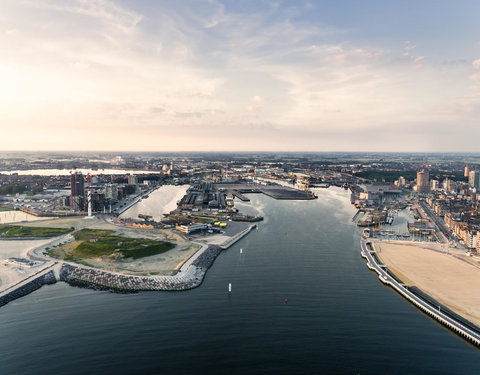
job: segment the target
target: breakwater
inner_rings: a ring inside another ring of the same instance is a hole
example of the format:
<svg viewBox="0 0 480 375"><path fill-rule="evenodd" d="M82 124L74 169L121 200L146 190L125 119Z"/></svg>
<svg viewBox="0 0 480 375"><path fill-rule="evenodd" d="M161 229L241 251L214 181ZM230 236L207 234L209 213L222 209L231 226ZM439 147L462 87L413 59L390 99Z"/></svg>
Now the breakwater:
<svg viewBox="0 0 480 375"><path fill-rule="evenodd" d="M249 233L252 229L257 227L257 225L255 224L253 224L243 231L239 233L221 245L222 249L226 249L231 246Z"/></svg>
<svg viewBox="0 0 480 375"><path fill-rule="evenodd" d="M59 269L57 263L43 269L26 279L9 287L0 293L0 307L16 299L27 295L40 288L44 285L53 284L58 281L62 281L74 286L98 290L107 290L122 293L133 293L141 291L178 291L191 289L200 286L206 273L223 249L219 246L210 246L205 250L184 270L180 270L175 276L140 276L120 274L82 266L64 263ZM55 274L54 266L57 266L58 278Z"/></svg>
<svg viewBox="0 0 480 375"><path fill-rule="evenodd" d="M5 305L10 302L16 299L27 295L40 288L44 285L53 284L57 282L53 269L49 271L38 276L34 277L30 280L22 283L8 291L0 296L0 307Z"/></svg>
<svg viewBox="0 0 480 375"><path fill-rule="evenodd" d="M107 271L70 263L64 263L60 266L57 262L39 271L18 283L9 287L0 294L0 307L13 300L24 296L38 289L43 285L56 283L58 281L63 281L73 286L124 293L133 293L141 291L178 291L192 289L201 285L207 271L213 264L217 256L224 250L248 234L257 224L253 224L220 246L215 245L205 246L195 254L174 274L169 276L157 275L144 276L130 275ZM38 255L37 251L45 249L47 245L62 243L70 234L55 239L29 252L29 257L44 262L44 257Z"/></svg>
<svg viewBox="0 0 480 375"><path fill-rule="evenodd" d="M63 264L60 271L60 281L64 281L73 286L102 290L108 290L116 292L134 293L140 291L178 291L191 289L197 287L201 284L206 273L222 250L220 246L209 246L202 254L198 256L186 270L182 270L172 276L142 276L128 275L96 269L70 264Z"/></svg>

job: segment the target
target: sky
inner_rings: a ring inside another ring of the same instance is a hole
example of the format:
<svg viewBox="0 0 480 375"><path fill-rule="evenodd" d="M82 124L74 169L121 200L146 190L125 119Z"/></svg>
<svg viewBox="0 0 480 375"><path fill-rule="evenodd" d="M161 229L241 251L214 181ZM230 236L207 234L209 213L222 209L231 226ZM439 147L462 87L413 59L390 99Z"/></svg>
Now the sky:
<svg viewBox="0 0 480 375"><path fill-rule="evenodd" d="M406 0L393 1L353 0L289 1L273 0L235 1L59 0L0 0L0 137L2 150L249 151L393 151L416 152L478 152L480 141L480 1Z"/></svg>

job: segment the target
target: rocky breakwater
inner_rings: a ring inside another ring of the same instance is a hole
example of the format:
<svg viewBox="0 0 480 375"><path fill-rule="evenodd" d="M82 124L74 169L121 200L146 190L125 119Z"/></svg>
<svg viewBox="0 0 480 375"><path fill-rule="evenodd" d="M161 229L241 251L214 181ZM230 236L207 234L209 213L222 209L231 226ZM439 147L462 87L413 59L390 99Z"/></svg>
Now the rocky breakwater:
<svg viewBox="0 0 480 375"><path fill-rule="evenodd" d="M57 282L53 269L49 269L51 270L46 272L41 271L29 278L16 285L10 287L6 290L0 294L0 306L6 305L8 303L16 299L27 295L40 288L44 285L53 284Z"/></svg>
<svg viewBox="0 0 480 375"><path fill-rule="evenodd" d="M209 246L206 250L195 259L185 270L181 269L174 276L142 276L128 275L90 268L78 265L68 264L63 264L60 271L60 280L68 283L73 286L127 293L151 290L162 290L175 291L191 289L199 286L203 280L206 272L213 263L215 259L222 250L219 246Z"/></svg>

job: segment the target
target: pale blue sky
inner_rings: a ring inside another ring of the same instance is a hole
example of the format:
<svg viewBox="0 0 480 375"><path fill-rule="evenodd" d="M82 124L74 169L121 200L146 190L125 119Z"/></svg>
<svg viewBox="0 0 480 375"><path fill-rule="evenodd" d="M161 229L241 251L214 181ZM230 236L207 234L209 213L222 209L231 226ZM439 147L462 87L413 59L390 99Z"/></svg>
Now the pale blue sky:
<svg viewBox="0 0 480 375"><path fill-rule="evenodd" d="M478 151L480 103L480 1L199 1L3 0L0 4L0 126L5 149L205 150L412 151Z"/></svg>

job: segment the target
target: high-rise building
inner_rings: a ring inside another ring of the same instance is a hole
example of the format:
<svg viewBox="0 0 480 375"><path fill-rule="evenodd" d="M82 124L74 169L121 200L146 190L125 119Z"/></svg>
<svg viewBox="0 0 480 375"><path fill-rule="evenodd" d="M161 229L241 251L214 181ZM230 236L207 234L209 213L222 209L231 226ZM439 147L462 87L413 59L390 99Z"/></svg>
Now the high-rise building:
<svg viewBox="0 0 480 375"><path fill-rule="evenodd" d="M83 210L83 201L85 193L85 184L83 174L76 171L70 174L70 208L75 211L79 211Z"/></svg>
<svg viewBox="0 0 480 375"><path fill-rule="evenodd" d="M431 180L431 182L430 186L431 190L438 190L439 186L439 181L437 180Z"/></svg>
<svg viewBox="0 0 480 375"><path fill-rule="evenodd" d="M128 184L131 185L136 185L138 183L138 179L136 175L128 175Z"/></svg>
<svg viewBox="0 0 480 375"><path fill-rule="evenodd" d="M464 171L464 177L468 177L469 175L469 167L470 166L466 165Z"/></svg>
<svg viewBox="0 0 480 375"><path fill-rule="evenodd" d="M405 186L406 182L405 178L402 176L400 176L398 180L398 186L401 187Z"/></svg>
<svg viewBox="0 0 480 375"><path fill-rule="evenodd" d="M469 186L472 188L479 189L480 185L480 172L476 170L472 170L474 171L470 171L468 175L469 179Z"/></svg>
<svg viewBox="0 0 480 375"><path fill-rule="evenodd" d="M71 196L82 196L82 198L85 194L85 186L83 174L79 172L75 172L71 177Z"/></svg>
<svg viewBox="0 0 480 375"><path fill-rule="evenodd" d="M456 186L455 181L448 179L447 178L446 188L447 192L454 192L456 190Z"/></svg>
<svg viewBox="0 0 480 375"><path fill-rule="evenodd" d="M417 192L420 193L428 193L430 190L429 178L429 174L428 170L422 169L421 171L417 172Z"/></svg>

